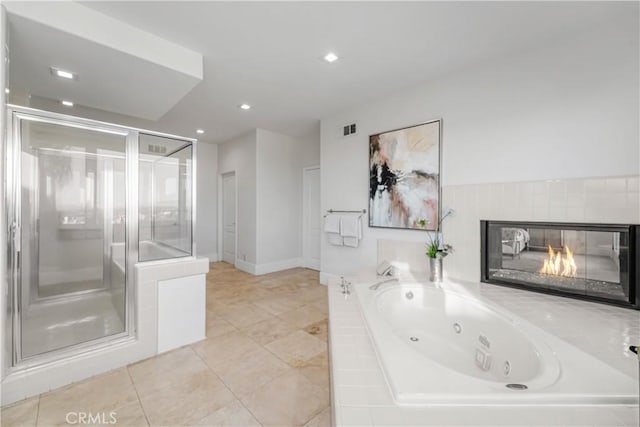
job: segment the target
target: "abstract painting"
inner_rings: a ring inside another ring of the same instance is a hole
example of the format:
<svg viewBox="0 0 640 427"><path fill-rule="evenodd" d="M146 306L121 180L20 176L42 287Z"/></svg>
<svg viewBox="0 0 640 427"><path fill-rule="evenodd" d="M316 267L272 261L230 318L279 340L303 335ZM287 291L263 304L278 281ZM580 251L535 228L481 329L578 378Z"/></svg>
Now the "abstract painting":
<svg viewBox="0 0 640 427"><path fill-rule="evenodd" d="M369 149L370 183L369 206L369 226L374 227L414 229L422 229L417 222L421 219L428 219L427 229L435 231L439 218L440 182L440 148L441 120L435 120L426 123L397 130L389 131L370 136Z"/></svg>

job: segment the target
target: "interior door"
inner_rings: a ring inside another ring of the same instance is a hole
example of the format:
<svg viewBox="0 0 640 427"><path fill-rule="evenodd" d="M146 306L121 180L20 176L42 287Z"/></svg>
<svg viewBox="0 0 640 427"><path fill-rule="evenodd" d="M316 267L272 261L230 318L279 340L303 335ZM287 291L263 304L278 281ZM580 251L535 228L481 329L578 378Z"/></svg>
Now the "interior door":
<svg viewBox="0 0 640 427"><path fill-rule="evenodd" d="M236 178L234 173L223 175L222 184L222 195L223 193L222 204L223 245L223 261L234 264L236 259Z"/></svg>
<svg viewBox="0 0 640 427"><path fill-rule="evenodd" d="M320 199L320 167L304 168L303 211L303 255L305 267L316 270L320 269L321 216Z"/></svg>

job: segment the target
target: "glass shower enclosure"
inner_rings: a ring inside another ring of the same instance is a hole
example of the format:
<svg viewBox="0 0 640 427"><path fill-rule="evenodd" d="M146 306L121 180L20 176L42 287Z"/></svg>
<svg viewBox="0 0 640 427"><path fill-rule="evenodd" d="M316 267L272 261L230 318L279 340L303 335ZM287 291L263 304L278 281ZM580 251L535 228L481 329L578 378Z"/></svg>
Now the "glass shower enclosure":
<svg viewBox="0 0 640 427"><path fill-rule="evenodd" d="M13 341L13 367L30 366L91 349L135 336L135 288L133 266L137 263L195 256L191 229L195 222L194 196L195 140L20 107L10 106L8 119L6 193L10 284L9 299Z"/></svg>

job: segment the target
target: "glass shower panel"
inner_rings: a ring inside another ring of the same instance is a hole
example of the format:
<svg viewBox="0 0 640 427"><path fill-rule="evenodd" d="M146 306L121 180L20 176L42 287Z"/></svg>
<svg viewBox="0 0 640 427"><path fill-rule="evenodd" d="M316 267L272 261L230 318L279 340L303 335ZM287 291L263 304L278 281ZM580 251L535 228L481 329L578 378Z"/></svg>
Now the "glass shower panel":
<svg viewBox="0 0 640 427"><path fill-rule="evenodd" d="M193 147L191 142L156 136L140 134L139 153L139 261L147 261L190 256L192 252L192 163Z"/></svg>
<svg viewBox="0 0 640 427"><path fill-rule="evenodd" d="M125 135L46 122L22 120L21 125L21 221L22 225L21 248L20 312L21 320L21 357L25 358L105 337L125 331L125 199Z"/></svg>

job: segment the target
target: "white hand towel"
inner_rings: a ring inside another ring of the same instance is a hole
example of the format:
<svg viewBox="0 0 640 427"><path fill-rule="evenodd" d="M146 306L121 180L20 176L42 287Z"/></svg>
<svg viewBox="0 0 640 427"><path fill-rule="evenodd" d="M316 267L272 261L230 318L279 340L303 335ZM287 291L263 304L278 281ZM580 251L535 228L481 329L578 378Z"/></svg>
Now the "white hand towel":
<svg viewBox="0 0 640 427"><path fill-rule="evenodd" d="M357 248L362 237L362 222L360 216L352 215L346 215L341 218L341 227L340 225L341 233L340 233L343 237L343 243L345 246Z"/></svg>
<svg viewBox="0 0 640 427"><path fill-rule="evenodd" d="M345 215L341 217L340 224L340 234L344 237L352 237L358 239L362 239L362 229L360 216L352 215Z"/></svg>
<svg viewBox="0 0 640 427"><path fill-rule="evenodd" d="M343 246L344 240L342 236L339 235L341 234L335 233L327 233L329 243L336 246Z"/></svg>
<svg viewBox="0 0 640 427"><path fill-rule="evenodd" d="M355 248L359 247L359 245L360 239L359 239L355 237L343 237L343 245L346 246Z"/></svg>
<svg viewBox="0 0 640 427"><path fill-rule="evenodd" d="M330 214L328 214L325 218L324 231L328 233L340 233L340 229L341 217L340 215Z"/></svg>

